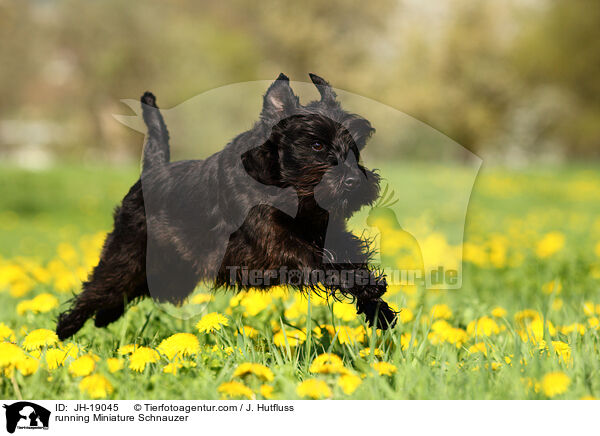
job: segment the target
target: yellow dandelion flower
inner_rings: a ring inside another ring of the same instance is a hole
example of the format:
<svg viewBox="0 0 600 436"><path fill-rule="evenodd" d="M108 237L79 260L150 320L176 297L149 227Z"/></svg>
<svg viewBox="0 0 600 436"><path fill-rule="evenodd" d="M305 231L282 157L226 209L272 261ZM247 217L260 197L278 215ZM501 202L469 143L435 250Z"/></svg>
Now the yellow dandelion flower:
<svg viewBox="0 0 600 436"><path fill-rule="evenodd" d="M245 376L249 374L253 374L262 379L266 381L271 381L274 379L274 375L270 369L264 365L255 363L246 362L239 365L233 373L233 377L241 377Z"/></svg>
<svg viewBox="0 0 600 436"><path fill-rule="evenodd" d="M296 319L306 315L308 310L307 305L307 301L298 295L294 299L292 305L287 308L284 313L285 317L289 319Z"/></svg>
<svg viewBox="0 0 600 436"><path fill-rule="evenodd" d="M323 335L324 334L322 329L318 326L315 326L312 331L312 335L317 339L321 339Z"/></svg>
<svg viewBox="0 0 600 436"><path fill-rule="evenodd" d="M252 390L243 384L239 382L235 381L231 381L222 384L218 387L217 391L221 393L225 397L232 398L241 397L245 397L249 399L253 399L253 394Z"/></svg>
<svg viewBox="0 0 600 436"><path fill-rule="evenodd" d="M199 343L198 339L195 335L188 333L176 333L168 338L164 339L157 348L160 353L164 355L170 360L176 357L190 356L198 353L199 349Z"/></svg>
<svg viewBox="0 0 600 436"><path fill-rule="evenodd" d="M0 368L12 367L13 366L23 359L25 355L22 349L21 349L16 345L12 343L6 342L2 342L0 345Z"/></svg>
<svg viewBox="0 0 600 436"><path fill-rule="evenodd" d="M564 326L560 328L560 332L563 334L568 335L574 332L576 332L581 335L585 335L586 330L586 326L584 324L578 323L572 323L572 324Z"/></svg>
<svg viewBox="0 0 600 436"><path fill-rule="evenodd" d="M16 337L14 332L12 329L2 322L0 322L0 340L5 341L11 342L15 342L16 341Z"/></svg>
<svg viewBox="0 0 600 436"><path fill-rule="evenodd" d="M588 316L592 316L595 314L596 308L595 304L594 303L590 301L586 301L584 304L583 309L585 315Z"/></svg>
<svg viewBox="0 0 600 436"><path fill-rule="evenodd" d="M358 387L362 382L361 378L355 375L351 374L344 374L339 377L337 381L338 386L340 386L346 395L351 395Z"/></svg>
<svg viewBox="0 0 600 436"><path fill-rule="evenodd" d="M563 234L559 232L550 232L545 235L537 244L536 249L536 255L540 258L544 259L549 257L560 251L564 247L565 243L565 238Z"/></svg>
<svg viewBox="0 0 600 436"><path fill-rule="evenodd" d="M501 307L496 307L491 311L491 315L494 317L498 318L502 318L506 316L507 314L507 310Z"/></svg>
<svg viewBox="0 0 600 436"><path fill-rule="evenodd" d="M313 361L309 369L309 371L313 373L330 374L343 374L349 371L344 367L342 359L338 356L334 354L325 353L316 357Z"/></svg>
<svg viewBox="0 0 600 436"><path fill-rule="evenodd" d="M572 358L571 349L568 344L561 341L552 341L552 345L554 349L556 354L559 358L561 360L569 366L572 362ZM543 355L548 349L548 346L544 340L540 340L538 343L538 348Z"/></svg>
<svg viewBox="0 0 600 436"><path fill-rule="evenodd" d="M436 319L448 319L452 317L452 312L450 308L447 304L437 304L432 307L430 314L431 318Z"/></svg>
<svg viewBox="0 0 600 436"><path fill-rule="evenodd" d="M401 308L400 311L399 315L398 315L401 322L402 323L407 323L413 320L414 319L414 315L412 311L408 308Z"/></svg>
<svg viewBox="0 0 600 436"><path fill-rule="evenodd" d="M468 348L468 352L472 354L480 352L487 356L487 348L484 342L479 342L474 344Z"/></svg>
<svg viewBox="0 0 600 436"><path fill-rule="evenodd" d="M242 350L238 347L234 347L228 346L223 348L223 353L224 351L227 356L232 355L236 350L240 355L244 355L243 354Z"/></svg>
<svg viewBox="0 0 600 436"><path fill-rule="evenodd" d="M263 384L260 388L260 394L266 399L272 399L273 397L273 393L274 389L273 386Z"/></svg>
<svg viewBox="0 0 600 436"><path fill-rule="evenodd" d="M79 353L80 352L84 351L84 348L79 346L72 342L65 343L61 342L58 343L58 348L59 348L67 353L67 355L71 357L76 358Z"/></svg>
<svg viewBox="0 0 600 436"><path fill-rule="evenodd" d="M306 334L302 331L296 330L288 331L286 330L285 336L282 330L278 332L273 336L273 341L276 346L281 347L285 347L286 340L290 347L294 347L306 341Z"/></svg>
<svg viewBox="0 0 600 436"><path fill-rule="evenodd" d="M240 301L240 305L244 308L244 316L255 316L264 310L272 306L272 301L273 297L268 293L264 291L260 291L251 291L244 294Z"/></svg>
<svg viewBox="0 0 600 436"><path fill-rule="evenodd" d="M571 381L569 377L565 373L561 372L553 372L545 375L542 379L541 384L541 388L545 395L551 398L566 392L569 386Z"/></svg>
<svg viewBox="0 0 600 436"><path fill-rule="evenodd" d="M139 348L140 346L136 344L127 344L129 345L125 345L118 348L117 353L120 355L125 355L132 354L135 350Z"/></svg>
<svg viewBox="0 0 600 436"><path fill-rule="evenodd" d="M202 333L211 333L221 329L221 326L228 326L228 318L216 312L212 312L203 316L200 320L196 325L196 328Z"/></svg>
<svg viewBox="0 0 600 436"><path fill-rule="evenodd" d="M238 336L238 333L251 339L253 339L257 337L259 332L254 328L250 326L243 326L240 330L235 332L235 336Z"/></svg>
<svg viewBox="0 0 600 436"><path fill-rule="evenodd" d="M598 329L600 326L600 319L599 319L596 317L591 317L589 318L588 319L588 324L591 329Z"/></svg>
<svg viewBox="0 0 600 436"><path fill-rule="evenodd" d="M36 359L29 356L23 356L23 358L16 363L16 368L21 374L25 376L30 375L35 373L39 367L39 361Z"/></svg>
<svg viewBox="0 0 600 436"><path fill-rule="evenodd" d="M433 323L431 327L431 331L428 335L428 340L434 345L438 345L447 342L454 345L458 348L462 346L463 343L467 341L468 337L467 332L460 328L456 328L452 326L445 320L438 320Z"/></svg>
<svg viewBox="0 0 600 436"><path fill-rule="evenodd" d="M79 388L83 393L87 393L90 398L96 399L100 398L104 398L111 394L114 390L114 389L110 382L103 375L99 374L92 374L82 379L79 384Z"/></svg>
<svg viewBox="0 0 600 436"><path fill-rule="evenodd" d="M245 293L245 290L244 292L240 292L232 296L229 301L229 308L239 306L239 304Z"/></svg>
<svg viewBox="0 0 600 436"><path fill-rule="evenodd" d="M341 345L348 344L353 345L358 342L363 342L366 334L365 330L363 326L359 326L355 328L348 326L340 326L336 328L330 325L326 325L323 327L327 330L331 337L337 336L337 340Z"/></svg>
<svg viewBox="0 0 600 436"><path fill-rule="evenodd" d="M554 293L556 295L560 294L563 288L563 287L562 283L558 280L553 280L551 281L546 283L542 285L542 292L547 295L550 295Z"/></svg>
<svg viewBox="0 0 600 436"><path fill-rule="evenodd" d="M536 393L538 393L539 392L541 388L541 384L530 378L522 378L521 381L525 384L527 388L532 390Z"/></svg>
<svg viewBox="0 0 600 436"><path fill-rule="evenodd" d="M332 393L330 388L324 381L315 379L307 379L298 385L297 390L297 394L302 397L309 397L315 399L326 398L331 397Z"/></svg>
<svg viewBox="0 0 600 436"><path fill-rule="evenodd" d="M471 321L467 326L467 333L471 336L489 336L500 333L500 329L497 323L491 318L487 316L484 316L474 321Z"/></svg>
<svg viewBox="0 0 600 436"><path fill-rule="evenodd" d="M411 333L406 332L408 333L403 333L400 338L401 348L404 352L410 345L410 343L412 338ZM412 346L416 346L419 342L415 339Z"/></svg>
<svg viewBox="0 0 600 436"><path fill-rule="evenodd" d="M44 357L49 370L53 370L59 367L59 366L63 366L66 359L68 355L65 351L57 348L53 348L47 350Z"/></svg>
<svg viewBox="0 0 600 436"><path fill-rule="evenodd" d="M274 298L282 300L288 298L289 294L287 286L283 285L279 285L271 288L270 292L268 293ZM316 295L314 295L310 298L318 297L314 299L316 299L319 297Z"/></svg>
<svg viewBox="0 0 600 436"><path fill-rule="evenodd" d="M514 315L515 322L521 327L537 319L541 319L542 318L541 314L537 311L530 309L525 309L518 312Z"/></svg>
<svg viewBox="0 0 600 436"><path fill-rule="evenodd" d="M343 302L335 302L333 305L333 312L334 316L347 322L355 320L357 318L356 309L354 305L349 303Z"/></svg>
<svg viewBox="0 0 600 436"><path fill-rule="evenodd" d="M16 298L21 297L25 295L31 291L35 287L35 282L30 278L25 276L16 281L13 282L10 287L10 295Z"/></svg>
<svg viewBox="0 0 600 436"><path fill-rule="evenodd" d="M118 358L110 358L106 360L108 368L110 373L114 373L117 372L123 368L124 364L123 360Z"/></svg>
<svg viewBox="0 0 600 436"><path fill-rule="evenodd" d="M28 353L31 356L36 359L41 359L42 355L42 351L38 349L37 350L33 350Z"/></svg>
<svg viewBox="0 0 600 436"><path fill-rule="evenodd" d="M156 351L151 348L147 347L139 347L131 354L130 359L129 368L135 371L142 372L145 368L148 363L153 363L159 360L159 355Z"/></svg>
<svg viewBox="0 0 600 436"><path fill-rule="evenodd" d="M59 292L64 293L72 291L75 288L79 286L81 281L78 276L68 269L63 266L61 270L56 272L54 275L54 288Z"/></svg>
<svg viewBox="0 0 600 436"><path fill-rule="evenodd" d="M486 248L470 242L463 242L463 258L464 260L475 264L481 267L485 267L488 262L488 254Z"/></svg>
<svg viewBox="0 0 600 436"><path fill-rule="evenodd" d="M77 252L73 246L67 243L60 243L57 248L57 252L58 256L61 260L67 264L76 264L78 260L78 256Z"/></svg>
<svg viewBox="0 0 600 436"><path fill-rule="evenodd" d="M564 303L562 299L560 298L555 298L552 302L551 309L554 311L558 311L562 308Z"/></svg>
<svg viewBox="0 0 600 436"><path fill-rule="evenodd" d="M68 369L69 373L75 376L86 376L91 374L94 370L96 365L96 361L98 360L97 356L91 355L88 354L80 357L75 360L70 364Z"/></svg>
<svg viewBox="0 0 600 436"><path fill-rule="evenodd" d="M567 364L572 364L572 355L570 346L568 344L561 341L552 341L552 345L554 349L556 354Z"/></svg>
<svg viewBox="0 0 600 436"><path fill-rule="evenodd" d="M363 358L368 356L371 355L371 349L368 347L361 350L359 352L360 357L364 357ZM384 354L382 350L378 348L375 348L374 351L374 356L379 357L383 357Z"/></svg>
<svg viewBox="0 0 600 436"><path fill-rule="evenodd" d="M195 295L189 300L193 304L203 304L208 303L214 299L213 295L212 294L204 293L200 293Z"/></svg>
<svg viewBox="0 0 600 436"><path fill-rule="evenodd" d="M527 324L525 328L518 331L523 341L531 340L534 344L539 342L543 340L544 336L544 324L542 318L537 318ZM546 326L550 335L553 336L556 334L556 329L550 321L546 321Z"/></svg>
<svg viewBox="0 0 600 436"><path fill-rule="evenodd" d="M182 367L182 365L179 361L175 361L168 364L163 367L163 372L166 373L176 375L178 370L178 369Z"/></svg>
<svg viewBox="0 0 600 436"><path fill-rule="evenodd" d="M208 347L212 352L221 355L224 353L228 356L232 354L237 350L241 356L244 353L238 347L232 348L234 347L229 346L222 348L221 348L217 345L215 345L211 347L213 348Z"/></svg>
<svg viewBox="0 0 600 436"><path fill-rule="evenodd" d="M381 375L391 376L393 374L397 371L397 367L394 365L387 362L377 362L372 364L372 367Z"/></svg>
<svg viewBox="0 0 600 436"><path fill-rule="evenodd" d="M16 309L18 315L22 315L29 311L33 313L44 313L48 312L57 307L58 307L59 303L58 299L55 296L48 293L43 293L30 300L26 300L19 303Z"/></svg>
<svg viewBox="0 0 600 436"><path fill-rule="evenodd" d="M538 319L542 318L541 314L537 311L530 309L525 309L516 313L514 317L517 324L522 325L526 324Z"/></svg>
<svg viewBox="0 0 600 436"><path fill-rule="evenodd" d="M29 333L25 338L23 343L23 347L27 350L32 350L34 349L52 345L58 342L58 338L55 332L47 329L36 329Z"/></svg>

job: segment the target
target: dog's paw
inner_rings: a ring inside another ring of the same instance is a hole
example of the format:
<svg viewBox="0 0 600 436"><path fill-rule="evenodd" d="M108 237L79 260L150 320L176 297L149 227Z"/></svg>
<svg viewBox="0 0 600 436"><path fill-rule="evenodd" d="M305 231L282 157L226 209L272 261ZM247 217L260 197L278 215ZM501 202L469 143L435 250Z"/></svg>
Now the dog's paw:
<svg viewBox="0 0 600 436"><path fill-rule="evenodd" d="M69 311L63 313L59 315L56 329L56 333L58 337L61 341L66 339L72 336L80 330L88 317L82 316L80 312L74 311Z"/></svg>
<svg viewBox="0 0 600 436"><path fill-rule="evenodd" d="M359 299L366 300L364 301L375 300L380 299L387 291L387 287L388 287L386 279L384 276L377 278L375 284L370 284L366 286L363 290L362 295L359 295Z"/></svg>
<svg viewBox="0 0 600 436"><path fill-rule="evenodd" d="M364 313L367 322L370 327L374 326L376 321L377 328L385 330L394 327L397 321L397 312L391 309L385 301L379 298L372 300L357 300L357 314Z"/></svg>

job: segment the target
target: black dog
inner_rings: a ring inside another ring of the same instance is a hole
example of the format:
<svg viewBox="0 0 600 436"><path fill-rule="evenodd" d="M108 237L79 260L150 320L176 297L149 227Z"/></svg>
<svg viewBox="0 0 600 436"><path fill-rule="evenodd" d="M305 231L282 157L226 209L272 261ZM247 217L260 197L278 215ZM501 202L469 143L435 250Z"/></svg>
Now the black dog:
<svg viewBox="0 0 600 436"><path fill-rule="evenodd" d="M281 74L265 93L261 118L251 130L239 135L221 151L202 161L170 162L168 131L152 94L146 93L142 98L143 115L148 131L144 150L142 175L126 196L114 216L114 229L106 238L100 261L69 310L60 315L57 327L58 338L64 339L76 333L89 317L95 316L95 326L102 327L118 319L124 312L127 303L139 297L150 296L160 301L182 302L201 281L220 287L237 289L262 288L283 284L305 291L320 289L334 296L341 294L355 299L359 313L365 313L368 323L385 329L396 324L396 314L381 298L387 288L385 277L369 266L370 254L369 243L346 230L346 220L358 209L375 201L379 192L379 176L360 165L360 151L374 130L366 119L342 110L333 90L325 80L315 75L310 75L322 98L303 107L293 92L285 75ZM260 276L260 282L248 280Z"/></svg>

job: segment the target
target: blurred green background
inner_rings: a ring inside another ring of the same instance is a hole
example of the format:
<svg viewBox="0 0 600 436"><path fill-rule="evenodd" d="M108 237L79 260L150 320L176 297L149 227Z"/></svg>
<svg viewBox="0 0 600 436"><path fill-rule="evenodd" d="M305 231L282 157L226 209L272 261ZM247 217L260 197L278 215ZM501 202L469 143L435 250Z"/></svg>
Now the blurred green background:
<svg viewBox="0 0 600 436"><path fill-rule="evenodd" d="M165 114L173 135L174 158L203 158L224 145L225 138L243 130L259 114L261 93L282 70L294 81L308 81L308 71L323 75L335 87L373 100L355 100L379 129L366 151L369 166L381 168L385 177L398 181L397 194L412 199L404 187L422 186L424 176L441 187L458 181L467 162L457 153L443 154L453 140L482 157L483 165L467 220L467 237L480 205L485 204L485 221L496 224L506 214L521 216L533 209L557 210L580 197L583 183L569 183L571 177L588 181L596 198L600 133L600 45L596 28L600 18L600 3L591 1L515 0L500 2L457 0L423 2L410 0L276 2L145 1L141 2L55 0L17 1L0 1L0 90L0 254L8 256L52 253L59 242L111 228L110 211L138 176L143 135L118 122L112 114L135 115L120 99L136 99L147 89L154 91L162 108L178 107L193 97L230 84L264 80L249 87L231 87L206 100L215 113L196 116L198 105L178 117ZM396 129L386 127L385 115L371 101L380 102L408 116L394 118ZM207 130L198 145L182 134L178 122ZM403 213L422 217L423 209L417 197ZM521 202L503 203L497 198L510 196L521 192ZM236 97L236 89L257 91L253 98ZM481 193L491 185L495 198L487 203ZM548 228L566 231L566 223L554 220ZM232 130L216 140L215 131L232 124ZM591 221L597 214L589 201L585 211ZM448 214L447 203L436 212L443 221ZM306 101L300 83L292 87ZM311 84L304 89L318 96Z"/></svg>
<svg viewBox="0 0 600 436"><path fill-rule="evenodd" d="M142 137L114 120L112 113L129 113L119 99L136 98L148 88L156 93L162 107L172 107L199 93L231 83L275 78L282 70L292 79L306 81L308 72L316 72L329 80L336 87L380 101L429 124L482 157L486 163L516 165L597 158L600 150L600 41L596 25L600 22L600 3L592 1L516 0L497 2L462 0L434 1L402 0L281 2L270 0L255 2L237 0L221 2L179 0L144 2L48 0L26 1L0 1L0 90L0 160L34 168L67 162L79 164L87 162L138 163ZM387 158L399 153L392 148L372 152Z"/></svg>
<svg viewBox="0 0 600 436"><path fill-rule="evenodd" d="M508 0L499 2L466 0L278 1L148 1L0 0L0 321L5 337L14 330L20 344L33 328L54 329L56 317L96 263L105 232L112 228L111 212L138 177L143 135L118 122L112 114L135 115L120 99L137 99L146 90L154 91L162 108L182 107L187 100L226 85L274 79L283 71L294 81L308 81L308 72L315 72L352 95L368 97L357 110L376 122L377 133L365 151L365 163L379 168L400 199L396 216L431 231L437 246L463 248L464 282L460 292L421 292L413 287L390 289L385 298L416 313L416 321L398 326L393 343L399 344L412 334L415 341L403 355L398 347L385 357L399 367L393 386L382 378L355 398L541 398L537 381L550 371L565 371L572 385L564 398L600 397L598 348L600 327L600 43L600 1ZM177 125L200 127L202 141L187 146L184 157L201 158L225 145L216 133L232 135L258 117L260 95L269 83L261 82L259 93L250 99L231 91L216 96L209 115L192 111L166 120L171 130L176 160L189 136ZM198 367L183 379L167 379L158 364L138 378L129 370L113 374L101 369L116 389L115 398L217 398L216 389L239 357L230 356L210 369L199 356ZM104 359L115 355L116 346L134 342L155 346L174 331L194 331L190 322L156 315L149 300L106 330L96 330L90 322L75 341ZM0 376L0 396L14 396L14 386L20 385L25 398L84 398L77 378L40 360L40 370L30 375L18 373L13 385ZM436 304L446 302L453 311L446 326L467 336L465 328L501 308L497 323L508 329L486 342L492 351L484 357L471 347L484 344L476 333L463 348L428 335ZM572 365L549 358L540 342L521 340L514 330L524 328L523 314L535 313L545 339L560 340L572 356ZM294 398L298 375L309 375L289 360L276 375L280 398ZM286 314L279 302L258 318L246 317L271 341L271 322ZM458 143L484 159L473 187L474 167L458 153L445 153ZM347 362L356 362L359 348L333 348ZM271 365L273 345L249 359ZM465 242L438 237L451 223ZM369 211L363 210L349 223L359 229ZM463 209L455 194L467 194L468 206L465 223ZM226 294L212 308L226 313ZM52 304L31 310L37 297ZM552 334L542 320L548 319L558 329ZM372 102L396 109L390 115ZM530 364L516 365L525 352ZM305 328L302 318L292 318L299 328ZM308 94L318 96L312 84Z"/></svg>

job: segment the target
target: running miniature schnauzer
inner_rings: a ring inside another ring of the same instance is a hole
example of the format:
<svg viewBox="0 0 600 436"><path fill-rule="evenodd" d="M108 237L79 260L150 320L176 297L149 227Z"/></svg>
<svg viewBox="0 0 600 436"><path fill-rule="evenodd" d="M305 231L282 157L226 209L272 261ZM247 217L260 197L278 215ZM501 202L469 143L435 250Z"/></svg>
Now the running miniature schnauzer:
<svg viewBox="0 0 600 436"><path fill-rule="evenodd" d="M364 313L369 324L386 329L396 324L396 313L381 298L387 289L386 277L370 264L372 252L369 243L346 230L346 220L361 207L373 204L379 194L379 176L360 164L360 153L374 130L367 120L342 108L332 87L320 76L310 75L320 94L321 99L302 106L285 76L281 74L265 93L259 121L249 130L237 136L221 151L204 160L170 162L169 134L153 95L147 91L141 99L143 117L148 129L144 148L142 173L114 213L114 229L106 238L99 262L68 310L59 316L56 332L61 340L72 336L94 315L96 327L104 327L122 316L128 303L140 297L151 296L157 300L181 304L201 281L217 288L248 289L286 285L305 292L322 291L334 297L349 296L357 303L357 313ZM263 277L261 282L251 282L249 278Z"/></svg>

